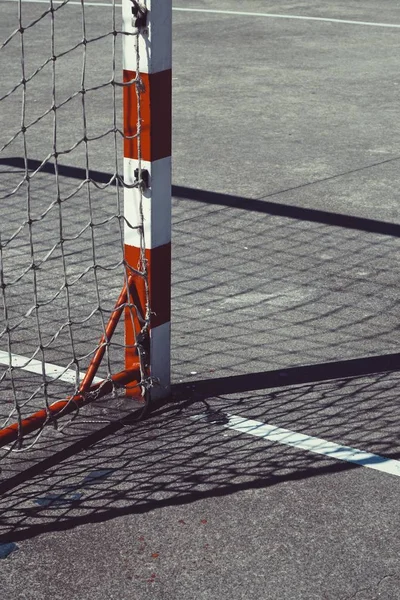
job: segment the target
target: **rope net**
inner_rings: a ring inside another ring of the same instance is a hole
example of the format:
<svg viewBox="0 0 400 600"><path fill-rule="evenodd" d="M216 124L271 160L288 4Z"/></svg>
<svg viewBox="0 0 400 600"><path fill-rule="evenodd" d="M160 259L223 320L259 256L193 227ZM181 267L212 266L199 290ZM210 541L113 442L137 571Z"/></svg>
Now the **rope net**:
<svg viewBox="0 0 400 600"><path fill-rule="evenodd" d="M135 86L138 108L137 142L139 155L139 174L133 186L141 189L140 143L140 75L127 84L122 82L122 37L129 34L137 49L137 74L139 70L139 28L131 34L122 32L120 4L98 7L67 0L60 3L49 0L49 4L18 2L3 3L0 28L2 77L0 85L0 196L2 214L0 228L0 427L8 429L14 424L14 434L4 442L2 452L31 448L47 424L64 427L71 419L57 419L70 412L74 417L80 406L107 394L115 398L127 382L137 381L138 395L145 399L151 383L147 377L146 348L150 310L147 294L146 307L137 307L132 285L139 277L147 288L145 245L140 193L140 223L134 225L141 233L141 258L138 265L128 266L124 260L123 168L122 89L124 85ZM135 322L137 365L130 374L123 370L124 342L122 320L124 316ZM40 410L41 420L34 417Z"/></svg>

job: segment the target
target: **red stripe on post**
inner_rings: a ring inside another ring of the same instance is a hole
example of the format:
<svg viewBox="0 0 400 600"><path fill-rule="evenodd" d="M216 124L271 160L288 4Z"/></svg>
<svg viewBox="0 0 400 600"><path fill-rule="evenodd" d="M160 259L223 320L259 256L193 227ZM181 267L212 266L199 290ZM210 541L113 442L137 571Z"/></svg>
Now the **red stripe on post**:
<svg viewBox="0 0 400 600"><path fill-rule="evenodd" d="M145 249L145 257L147 261L149 302L151 311L150 322L150 329L154 328L170 321L171 309L171 244L170 243L151 249ZM135 309L127 307L125 311L125 364L127 368L138 360L137 352L134 346L136 337L141 329L140 318L137 317ZM145 317L146 303L145 279L138 275L133 277L133 282L131 298L130 302L139 308L141 318ZM128 266L138 270L142 270L140 249L136 247L125 245L125 259Z"/></svg>
<svg viewBox="0 0 400 600"><path fill-rule="evenodd" d="M147 264L150 306L152 314L151 313L150 327L156 327L166 322L170 321L171 307L171 244L170 243L151 249L145 249L145 256ZM127 265L135 269L140 269L140 249L132 246L125 245L125 258ZM145 310L146 304L146 295L144 278L140 276L133 277L134 286L137 291L139 303L143 310Z"/></svg>
<svg viewBox="0 0 400 600"><path fill-rule="evenodd" d="M172 108L172 69L151 74L141 73L140 77L143 84L143 90L141 94L141 158L149 162L170 156L171 152ZM138 159L137 138L129 139L125 137L137 136L137 124L138 120L137 107L136 83L123 87L124 127L124 157ZM123 83L128 83L136 78L136 72L123 70Z"/></svg>

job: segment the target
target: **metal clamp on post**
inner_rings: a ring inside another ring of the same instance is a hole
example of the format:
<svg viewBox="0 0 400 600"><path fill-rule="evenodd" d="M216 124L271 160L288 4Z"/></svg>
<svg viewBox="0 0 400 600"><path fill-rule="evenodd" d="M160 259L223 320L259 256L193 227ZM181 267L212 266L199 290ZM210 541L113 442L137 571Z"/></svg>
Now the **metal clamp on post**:
<svg viewBox="0 0 400 600"><path fill-rule="evenodd" d="M142 30L147 28L147 20L148 10L146 7L135 0L131 0L132 4L132 26L138 29L138 30Z"/></svg>
<svg viewBox="0 0 400 600"><path fill-rule="evenodd" d="M149 188L149 183L150 177L149 173L146 169L142 169L140 175L140 180L139 177L139 170L137 167L134 171L135 182L134 183L141 187L143 191Z"/></svg>

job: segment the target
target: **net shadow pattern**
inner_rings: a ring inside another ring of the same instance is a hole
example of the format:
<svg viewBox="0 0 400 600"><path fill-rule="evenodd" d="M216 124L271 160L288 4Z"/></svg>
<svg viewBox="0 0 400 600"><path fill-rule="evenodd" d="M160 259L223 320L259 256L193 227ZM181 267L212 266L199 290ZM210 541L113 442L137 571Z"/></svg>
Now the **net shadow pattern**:
<svg viewBox="0 0 400 600"><path fill-rule="evenodd" d="M340 227L338 215L334 215L335 225L299 218L268 214L268 203L263 214L262 200L258 201L257 212L246 207L246 198L241 199L241 209L202 203L199 189L197 202L175 198L174 227L174 243L175 261L173 289L175 323L173 352L175 381L199 380L203 378L243 374L332 361L398 353L399 307L400 298L398 292L400 242L398 236L362 230L362 218L359 229L346 227L346 218Z"/></svg>
<svg viewBox="0 0 400 600"><path fill-rule="evenodd" d="M188 394L181 397L179 402L162 407L148 419L133 425L128 422L103 439L85 447L84 455L74 454L5 493L2 502L2 542L21 542L44 532L65 531L92 523L100 523L129 516L138 524L142 515L168 507L191 505L204 499L223 498L246 492L257 503L257 490L262 491L269 504L276 502L276 494L286 503L290 503L285 483L325 476L327 489L336 490L338 505L350 491L327 477L363 468L271 442L267 442L223 428L228 414L234 414L264 422L385 456L399 459L400 449L396 433L400 425L397 404L398 372L372 374L367 377L352 377L295 385L289 385L238 394L223 394L196 401ZM391 545L385 550L383 541L379 544L380 562L388 561L394 550ZM294 509L287 528L294 527L299 513ZM363 517L370 526L368 511L362 511ZM385 490L390 497L390 476ZM282 484L282 491L273 491Z"/></svg>
<svg viewBox="0 0 400 600"><path fill-rule="evenodd" d="M98 347L108 321L115 311L115 303L130 272L147 279L145 262L127 267L124 261L123 242L124 215L123 208L122 148L124 136L122 124L122 85L140 86L139 77L126 84L122 83L122 31L120 8L112 4L100 16L83 2L78 7L67 1L60 3L39 4L15 3L2 6L5 16L0 32L0 60L4 67L0 90L1 124L0 153L0 196L2 216L0 231L1 320L0 325L0 421L3 426L21 420L39 409L77 393L83 375ZM113 338L104 340L105 354L98 376L107 379L123 369L124 347L123 333L120 329ZM60 170L64 164L74 165L84 170L85 176L79 180L62 176ZM110 174L107 181L100 184L91 177L91 169L107 167ZM13 156L22 157L23 168L7 165L6 159ZM54 378L49 373L48 364L60 366L64 372ZM126 304L133 316L139 313L129 295ZM147 305L142 334L147 329L150 309ZM103 56L102 69L98 68L98 55ZM132 44L137 44L138 30L132 37ZM28 373L36 361L36 374ZM31 168L32 158L39 165ZM144 240L142 235L142 252L144 257ZM142 385L144 369L141 364Z"/></svg>
<svg viewBox="0 0 400 600"><path fill-rule="evenodd" d="M126 420L82 446L83 425L77 421L68 428L69 443L77 439L77 448L68 456L62 454L63 438L57 437L63 459L34 474L5 493L1 541L19 544L45 532L69 532L95 523L126 522L130 537L141 530L146 515L162 514L161 520L176 514L167 511L181 506L179 527L190 523L191 505L215 499L223 510L210 519L239 519L237 507L245 494L248 508L266 501L269 517L277 504L287 506L285 522L279 522L279 536L268 530L279 561L284 551L298 553L298 539L308 534L310 522L302 517L296 494L309 494L309 503L316 502L314 486L305 492L302 483L313 478L324 477L319 513L312 526L322 538L336 535L326 526L333 513L339 529L345 504L346 516L375 539L371 557L377 572L390 573L377 587L388 598L396 599L398 579L392 559L399 543L391 534L396 528L396 518L389 514L390 528L382 529L382 520L371 518L371 510L359 510L362 467L236 433L223 427L231 413L394 459L400 459L398 395L399 372L393 369L396 346L396 290L398 237L229 208L215 207L174 199L175 250L173 321L174 374L179 385L175 385L175 403L160 408L145 421L133 424ZM340 375L340 364L346 371L345 356L351 365L355 356L371 366L370 373L362 377ZM145 578L149 567L145 557L149 547L142 542L132 559L137 576ZM166 582L163 593L172 597L176 594L174 573L167 561L159 568ZM321 597L331 600L348 598L348 588L341 596L329 580L321 582ZM266 526L246 540L246 557L260 550L260 535L265 536ZM393 478L378 479L388 504L397 496ZM352 581L350 589L373 589L373 578L366 572ZM182 564L178 549L156 545L157 552L171 556L171 565ZM370 508L374 500L374 488L366 483L362 503ZM252 385L262 371L276 382L272 386ZM342 562L352 561L352 552L340 544ZM339 367L324 378L323 360ZM304 380L305 365L314 367L309 380ZM236 392L230 382L245 374ZM224 373L229 394L217 377ZM210 259L219 265L210 272ZM333 501L327 508L325 494ZM296 480L296 493L289 486ZM153 539L163 538L157 530ZM231 508L229 497L237 500ZM302 384L290 383L301 378Z"/></svg>

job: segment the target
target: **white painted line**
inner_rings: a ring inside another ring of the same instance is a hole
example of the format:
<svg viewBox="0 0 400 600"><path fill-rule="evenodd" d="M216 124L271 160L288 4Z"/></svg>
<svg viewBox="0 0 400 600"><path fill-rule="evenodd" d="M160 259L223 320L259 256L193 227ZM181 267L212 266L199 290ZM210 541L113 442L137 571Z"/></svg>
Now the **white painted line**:
<svg viewBox="0 0 400 600"><path fill-rule="evenodd" d="M363 26L390 28L400 28L400 24L373 22L366 21L348 20L336 18L330 18L294 15L286 15L270 13L260 13L211 9L191 8L183 8L175 7L171 10L177 12L200 13L252 17L299 20L321 22L345 24ZM123 4L98 2L84 1L85 6L89 6L112 7L121 8ZM23 3L38 3L49 4L49 0L22 0ZM82 6L80 1L73 0L66 2L70 5ZM53 4L62 4L64 0L53 0ZM0 2L18 2L18 0L0 0Z"/></svg>
<svg viewBox="0 0 400 600"><path fill-rule="evenodd" d="M71 369L66 369L63 367L49 363L45 363L45 369L46 377L63 381L70 383L75 384L76 380L76 372ZM38 360L15 354L12 354L11 362L13 367L22 369L35 374L42 375L42 362ZM9 356L8 352L0 351L0 364L10 366ZM98 383L104 380L103 378L95 377L92 383ZM86 373L79 373L79 378L81 381Z"/></svg>
<svg viewBox="0 0 400 600"><path fill-rule="evenodd" d="M117 3L113 4L109 2L108 3L102 2L88 1L84 1L84 6L96 6L112 8L114 6L117 8L122 8L122 3ZM82 3L80 1L72 0L67 1L65 0L53 0L54 5L66 4L67 5L82 6ZM46 4L50 6L49 0L21 0L23 4L30 4L28 3L37 4ZM20 0L0 0L0 2L7 2L18 3Z"/></svg>
<svg viewBox="0 0 400 600"><path fill-rule="evenodd" d="M392 28L400 28L400 24L383 23L360 21L339 19L335 18L312 17L310 16L288 15L265 13L259 13L235 11L229 11L209 9L183 8L173 8L174 11L185 12L206 13L226 15L230 15L252 17L272 18L281 19L290 19L325 22L368 26Z"/></svg>
<svg viewBox="0 0 400 600"><path fill-rule="evenodd" d="M400 461L383 457L378 455L363 451L350 447L337 444L323 439L294 432L290 430L278 427L255 420L248 419L235 415L227 415L229 420L224 427L234 430L240 433L252 435L271 442L274 442L319 454L327 457L352 463L392 475L400 476ZM204 415L198 415L193 418L200 419Z"/></svg>

